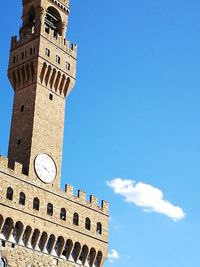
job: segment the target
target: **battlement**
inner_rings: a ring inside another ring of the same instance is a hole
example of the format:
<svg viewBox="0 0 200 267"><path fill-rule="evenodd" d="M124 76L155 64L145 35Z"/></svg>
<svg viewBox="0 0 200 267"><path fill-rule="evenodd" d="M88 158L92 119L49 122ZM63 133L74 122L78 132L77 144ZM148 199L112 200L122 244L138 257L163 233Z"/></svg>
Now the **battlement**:
<svg viewBox="0 0 200 267"><path fill-rule="evenodd" d="M86 192L82 191L83 190L78 190L77 196L75 193L74 195L74 189L72 185L66 184L65 187L65 192L66 192L68 197L72 198L78 202L88 206L99 211L100 212L102 212L107 215L109 214L109 203L106 201L102 200L101 202L101 206L98 205L98 199L96 196L92 195L91 194L88 202L86 198L87 197Z"/></svg>
<svg viewBox="0 0 200 267"><path fill-rule="evenodd" d="M75 58L77 58L77 45L70 43L71 42L67 40L61 36L58 36L56 39L53 35L53 32L47 33L44 32L44 36L42 37L46 38L54 44L61 48L64 51L69 55ZM20 36L19 40L17 36L13 36L11 39L11 50L17 49L18 48L27 43L31 40L36 38L37 36L38 35L34 32L26 36Z"/></svg>
<svg viewBox="0 0 200 267"><path fill-rule="evenodd" d="M57 192L60 195L65 198L66 197L71 200L78 203L79 204L91 209L95 210L106 215L109 215L109 204L107 201L103 200L101 201L101 205L98 205L98 199L95 195L90 195L89 200L88 202L87 197L87 196L85 191L81 190L78 190L77 194L74 194L74 187L66 183L64 193L63 191ZM15 162L13 168L9 168L9 163L8 158L1 156L0 157L0 171L1 169L4 171L8 171L20 178L21 176L25 181L28 177L23 173L22 169L22 164Z"/></svg>

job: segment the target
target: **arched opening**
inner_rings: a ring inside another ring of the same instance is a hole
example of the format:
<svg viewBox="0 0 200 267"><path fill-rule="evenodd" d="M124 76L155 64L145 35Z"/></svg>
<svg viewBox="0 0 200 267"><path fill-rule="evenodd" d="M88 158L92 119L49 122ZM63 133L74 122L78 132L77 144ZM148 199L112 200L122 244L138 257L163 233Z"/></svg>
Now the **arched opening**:
<svg viewBox="0 0 200 267"><path fill-rule="evenodd" d="M18 243L20 240L21 234L22 236L23 229L24 227L22 223L18 221L15 225L13 232L13 237L16 243Z"/></svg>
<svg viewBox="0 0 200 267"><path fill-rule="evenodd" d="M53 7L49 7L47 10L45 18L45 32L48 33L51 31L53 32L53 36L56 38L57 38L59 34L61 37L62 33L62 22L61 17L58 11Z"/></svg>
<svg viewBox="0 0 200 267"><path fill-rule="evenodd" d="M48 203L47 206L47 215L52 216L53 214L53 205L50 203Z"/></svg>
<svg viewBox="0 0 200 267"><path fill-rule="evenodd" d="M96 230L97 234L101 235L102 233L102 225L99 221L97 224L97 226Z"/></svg>
<svg viewBox="0 0 200 267"><path fill-rule="evenodd" d="M66 78L64 74L63 73L62 77L59 88L60 94L62 94L63 89L65 81L66 81Z"/></svg>
<svg viewBox="0 0 200 267"><path fill-rule="evenodd" d="M54 67L50 80L50 88L54 87L53 86L53 85L55 78L56 74L56 70Z"/></svg>
<svg viewBox="0 0 200 267"><path fill-rule="evenodd" d="M50 237L47 243L47 244L46 248L48 253L51 254L55 241L55 237L52 233L52 235L50 235Z"/></svg>
<svg viewBox="0 0 200 267"><path fill-rule="evenodd" d="M34 197L33 204L33 209L39 211L40 203L39 199L36 197L35 199Z"/></svg>
<svg viewBox="0 0 200 267"><path fill-rule="evenodd" d="M92 247L88 256L87 261L90 267L93 267L94 262L96 255L96 250L93 248Z"/></svg>
<svg viewBox="0 0 200 267"><path fill-rule="evenodd" d="M12 219L11 218L7 218L4 223L4 225L2 229L2 233L5 239L8 240L10 236L11 232L13 228L14 223Z"/></svg>
<svg viewBox="0 0 200 267"><path fill-rule="evenodd" d="M64 221L66 221L66 209L64 208L62 208L60 212L60 219Z"/></svg>
<svg viewBox="0 0 200 267"><path fill-rule="evenodd" d="M9 188L8 186L6 196L7 199L12 201L13 199L13 190L10 186Z"/></svg>
<svg viewBox="0 0 200 267"><path fill-rule="evenodd" d="M39 238L40 232L38 229L35 229L32 236L31 241L31 245L33 249L35 249Z"/></svg>
<svg viewBox="0 0 200 267"><path fill-rule="evenodd" d="M45 76L45 83L47 87L49 80L51 72L52 69L50 65L49 64L47 72Z"/></svg>
<svg viewBox="0 0 200 267"><path fill-rule="evenodd" d="M90 230L91 228L91 222L90 218L87 217L85 220L85 229Z"/></svg>
<svg viewBox="0 0 200 267"><path fill-rule="evenodd" d="M0 258L0 267L6 267L7 266L7 262L5 258Z"/></svg>
<svg viewBox="0 0 200 267"><path fill-rule="evenodd" d="M100 267L101 266L102 258L103 256L101 251L99 251L96 258L95 262L94 266L95 264L95 267Z"/></svg>
<svg viewBox="0 0 200 267"><path fill-rule="evenodd" d="M73 243L72 240L68 239L66 243L65 247L62 254L63 255L65 256L67 260L71 260L71 252L73 247Z"/></svg>
<svg viewBox="0 0 200 267"><path fill-rule="evenodd" d="M64 95L66 98L67 95L70 83L70 79L68 76L66 83L64 87Z"/></svg>
<svg viewBox="0 0 200 267"><path fill-rule="evenodd" d="M27 226L24 232L22 239L23 244L26 246L28 246L28 242L29 242L32 231L32 228L29 226Z"/></svg>
<svg viewBox="0 0 200 267"><path fill-rule="evenodd" d="M72 253L72 257L74 262L78 262L77 261L81 248L81 246L79 242L76 242L73 249Z"/></svg>
<svg viewBox="0 0 200 267"><path fill-rule="evenodd" d="M48 237L47 233L45 232L43 232L40 239L39 244L40 245L38 245L40 250L43 251L45 247Z"/></svg>
<svg viewBox="0 0 200 267"><path fill-rule="evenodd" d="M55 86L55 91L57 91L60 79L61 75L60 71L58 71L55 83L54 88Z"/></svg>
<svg viewBox="0 0 200 267"><path fill-rule="evenodd" d="M43 66L40 74L40 78L41 84L43 81L44 77L47 67L46 61L45 63L44 61Z"/></svg>
<svg viewBox="0 0 200 267"><path fill-rule="evenodd" d="M73 218L73 224L77 226L79 225L79 215L76 213L74 213Z"/></svg>
<svg viewBox="0 0 200 267"><path fill-rule="evenodd" d="M59 236L56 242L55 247L55 249L54 247L57 256L60 257L60 256L62 253L62 252L64 245L64 238L60 236L60 238Z"/></svg>
<svg viewBox="0 0 200 267"><path fill-rule="evenodd" d="M20 206L21 205L25 205L25 202L26 198L24 193L22 192L20 192L19 201Z"/></svg>
<svg viewBox="0 0 200 267"><path fill-rule="evenodd" d="M86 259L88 255L89 251L89 249L85 244L82 249L81 253L79 257L79 259L82 265L85 265Z"/></svg>

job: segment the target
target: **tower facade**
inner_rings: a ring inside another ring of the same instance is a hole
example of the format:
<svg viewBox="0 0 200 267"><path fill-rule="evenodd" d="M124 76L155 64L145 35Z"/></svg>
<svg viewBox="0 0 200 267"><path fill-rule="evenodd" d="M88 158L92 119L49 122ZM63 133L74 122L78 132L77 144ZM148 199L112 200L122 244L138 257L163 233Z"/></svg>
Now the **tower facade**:
<svg viewBox="0 0 200 267"><path fill-rule="evenodd" d="M86 201L86 193L80 189L75 196L71 185L65 185L65 191L60 191L60 183L65 109L66 99L75 84L77 49L76 45L70 45L66 38L69 12L69 0L23 0L22 25L19 32L19 37L12 37L8 73L9 79L14 91L14 98L8 157L0 157L0 265L5 266L64 266L75 266L102 267L107 257L108 231L108 204L105 200L98 206L96 196L90 196L90 200Z"/></svg>

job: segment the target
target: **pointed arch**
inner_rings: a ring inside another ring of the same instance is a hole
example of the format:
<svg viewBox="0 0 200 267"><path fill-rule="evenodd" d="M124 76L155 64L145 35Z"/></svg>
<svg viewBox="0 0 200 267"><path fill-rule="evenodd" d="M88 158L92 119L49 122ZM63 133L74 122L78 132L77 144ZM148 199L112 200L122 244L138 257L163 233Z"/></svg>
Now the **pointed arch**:
<svg viewBox="0 0 200 267"><path fill-rule="evenodd" d="M58 71L57 76L56 78L54 88L55 86L55 91L57 91L60 79L61 75L61 73L62 72Z"/></svg>
<svg viewBox="0 0 200 267"><path fill-rule="evenodd" d="M15 225L13 232L13 237L16 243L18 243L21 237L24 227L25 226L21 223L23 222L18 221Z"/></svg>
<svg viewBox="0 0 200 267"><path fill-rule="evenodd" d="M95 267L100 267L102 262L103 255L101 251L100 250L97 254L95 262L94 266L95 264Z"/></svg>
<svg viewBox="0 0 200 267"><path fill-rule="evenodd" d="M40 80L42 84L44 78L47 67L46 61L45 63L44 61L43 65L40 75Z"/></svg>
<svg viewBox="0 0 200 267"><path fill-rule="evenodd" d="M34 250L36 246L40 235L40 231L37 229L35 229L32 236L31 241L31 245Z"/></svg>
<svg viewBox="0 0 200 267"><path fill-rule="evenodd" d="M38 245L40 250L43 251L47 242L48 236L49 235L45 232L43 232L40 239L39 244L40 245Z"/></svg>
<svg viewBox="0 0 200 267"><path fill-rule="evenodd" d="M54 68L52 72L52 74L50 80L50 88L52 89L54 82L56 74L56 69Z"/></svg>
<svg viewBox="0 0 200 267"><path fill-rule="evenodd" d="M9 238L11 234L12 228L13 230L14 223L12 219L10 218L6 218L6 219L3 226L2 231L2 233L5 239L8 240L9 240Z"/></svg>
<svg viewBox="0 0 200 267"><path fill-rule="evenodd" d="M79 242L76 242L73 249L71 255L72 253L72 257L75 263L76 262L77 262L80 252L81 248L81 246Z"/></svg>
<svg viewBox="0 0 200 267"><path fill-rule="evenodd" d="M64 255L66 252L66 259L69 260L71 259L71 254L73 247L73 243L71 239L68 239L66 243L65 247L63 251Z"/></svg>
<svg viewBox="0 0 200 267"><path fill-rule="evenodd" d="M64 74L63 73L62 78L60 83L59 90L60 94L62 94L63 89L65 81L66 81L66 78Z"/></svg>
<svg viewBox="0 0 200 267"><path fill-rule="evenodd" d="M52 68L49 64L46 75L45 76L45 83L47 87L49 80Z"/></svg>
<svg viewBox="0 0 200 267"><path fill-rule="evenodd" d="M96 251L93 247L92 249L91 247L90 252L88 256L87 261L90 267L92 267L94 263L96 255Z"/></svg>
<svg viewBox="0 0 200 267"><path fill-rule="evenodd" d="M80 254L79 259L83 266L85 265L86 260L89 253L89 249L88 246L84 245Z"/></svg>
<svg viewBox="0 0 200 267"><path fill-rule="evenodd" d="M48 253L51 254L51 252L52 252L55 241L55 236L52 234L51 234L48 240L46 247Z"/></svg>
<svg viewBox="0 0 200 267"><path fill-rule="evenodd" d="M29 226L27 226L24 232L22 239L23 244L26 246L28 246L29 241L31 236L32 230L33 229Z"/></svg>
<svg viewBox="0 0 200 267"><path fill-rule="evenodd" d="M62 253L64 245L65 242L63 237L61 236L59 236L56 242L55 247L55 249L54 247L57 256L58 256L59 258Z"/></svg>
<svg viewBox="0 0 200 267"><path fill-rule="evenodd" d="M70 84L71 81L69 77L68 77L65 84L64 91L64 95L66 98Z"/></svg>

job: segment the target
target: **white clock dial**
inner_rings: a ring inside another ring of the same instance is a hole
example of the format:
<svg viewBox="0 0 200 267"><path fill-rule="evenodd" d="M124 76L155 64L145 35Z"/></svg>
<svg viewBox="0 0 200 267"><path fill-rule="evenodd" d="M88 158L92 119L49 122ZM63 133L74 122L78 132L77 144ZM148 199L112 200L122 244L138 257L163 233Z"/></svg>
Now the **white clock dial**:
<svg viewBox="0 0 200 267"><path fill-rule="evenodd" d="M49 155L45 154L39 154L35 159L35 170L37 175L41 181L48 184L53 182L56 177L56 166L54 161Z"/></svg>

